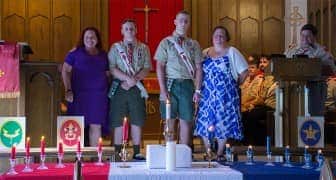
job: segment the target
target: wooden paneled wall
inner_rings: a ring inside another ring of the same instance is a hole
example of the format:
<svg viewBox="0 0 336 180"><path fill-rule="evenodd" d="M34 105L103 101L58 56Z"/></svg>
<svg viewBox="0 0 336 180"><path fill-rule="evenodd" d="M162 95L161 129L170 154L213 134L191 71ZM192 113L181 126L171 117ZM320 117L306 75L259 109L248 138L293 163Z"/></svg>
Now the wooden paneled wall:
<svg viewBox="0 0 336 180"><path fill-rule="evenodd" d="M284 28L284 12L285 4L284 0L206 0L184 0L185 9L192 13L192 24L191 33L192 37L198 40L203 48L207 47L211 45L211 37L212 30L215 26L220 25L227 27L231 36L231 44L240 49L245 55L252 54L257 54L266 53L264 54L281 53L284 51L284 41L285 37Z"/></svg>
<svg viewBox="0 0 336 180"><path fill-rule="evenodd" d="M35 53L29 58L33 60L42 59L48 59L54 61L62 62L66 53L70 49L76 44L81 29L88 26L96 26L101 30L105 49L108 48L108 0L0 0L1 11L0 34L1 39L11 40L26 41L30 43ZM217 25L223 25L228 28L232 38L231 44L240 49L245 54L280 53L284 52L284 0L184 0L185 9L191 12L192 16L192 24L191 33L192 37L198 40L203 48L210 46L212 29Z"/></svg>
<svg viewBox="0 0 336 180"><path fill-rule="evenodd" d="M30 57L31 60L43 60L63 62L64 57L69 50L76 45L80 34L80 31L87 26L94 26L101 30L103 36L104 44L107 48L108 36L107 38L108 28L108 0L0 0L1 33L0 38L9 41L24 41L30 44L34 52Z"/></svg>
<svg viewBox="0 0 336 180"><path fill-rule="evenodd" d="M318 38L317 38L320 43L325 46L332 52L335 57L336 53L336 0L308 0L308 19L310 23L315 24L319 32L318 33Z"/></svg>

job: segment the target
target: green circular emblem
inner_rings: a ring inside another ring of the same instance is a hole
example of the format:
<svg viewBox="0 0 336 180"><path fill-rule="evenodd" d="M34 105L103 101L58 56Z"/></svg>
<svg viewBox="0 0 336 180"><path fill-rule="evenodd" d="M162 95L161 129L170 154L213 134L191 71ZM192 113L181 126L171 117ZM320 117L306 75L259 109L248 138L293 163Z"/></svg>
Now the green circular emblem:
<svg viewBox="0 0 336 180"><path fill-rule="evenodd" d="M18 122L14 121L6 121L0 129L0 139L2 143L4 146L9 148L12 147L13 144L20 144L20 143L22 139L22 128Z"/></svg>

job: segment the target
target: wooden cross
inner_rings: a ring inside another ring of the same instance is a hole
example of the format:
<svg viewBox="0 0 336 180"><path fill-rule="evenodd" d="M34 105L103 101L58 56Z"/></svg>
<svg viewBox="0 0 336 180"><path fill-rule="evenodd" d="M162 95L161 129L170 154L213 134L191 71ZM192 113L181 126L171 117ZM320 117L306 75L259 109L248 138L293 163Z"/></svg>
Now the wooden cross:
<svg viewBox="0 0 336 180"><path fill-rule="evenodd" d="M290 17L289 22L290 20L290 24L293 28L292 29L292 44L297 44L297 27L301 25L302 22L304 22L304 18L303 17L300 13L299 11L299 7L298 6L294 6L293 8L293 12L290 13Z"/></svg>
<svg viewBox="0 0 336 180"><path fill-rule="evenodd" d="M149 13L154 11L158 11L160 9L153 8L149 8L148 4L148 0L144 0L145 2L145 7L143 8L134 8L134 11L139 12L144 12L145 14L145 43L148 43L148 38L149 22Z"/></svg>

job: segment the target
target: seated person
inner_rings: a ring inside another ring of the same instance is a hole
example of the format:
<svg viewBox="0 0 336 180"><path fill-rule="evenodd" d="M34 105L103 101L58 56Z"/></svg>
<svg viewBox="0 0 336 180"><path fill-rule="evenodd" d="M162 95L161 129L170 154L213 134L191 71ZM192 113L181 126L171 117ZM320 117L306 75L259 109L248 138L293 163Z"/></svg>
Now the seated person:
<svg viewBox="0 0 336 180"><path fill-rule="evenodd" d="M259 67L260 71L264 72L265 68L270 64L270 57L266 55L261 55L259 63Z"/></svg>
<svg viewBox="0 0 336 180"><path fill-rule="evenodd" d="M336 76L332 76L327 79L327 98L325 104L325 106L327 111L336 111Z"/></svg>
<svg viewBox="0 0 336 180"><path fill-rule="evenodd" d="M260 72L258 68L258 60L250 60L252 61L248 61L248 75L244 82L240 85L241 93L241 111L244 112L252 109L253 108L253 104L251 104L255 99L256 97L263 79L263 76Z"/></svg>
<svg viewBox="0 0 336 180"><path fill-rule="evenodd" d="M244 136L246 137L244 142L246 145L250 144L261 145L265 145L266 133L266 127L267 111L274 111L275 105L275 90L278 84L274 81L274 77L268 75L266 76L262 75L262 81L255 96L253 100L249 101L247 107L248 105L247 111L242 113L242 117L244 125L244 132L245 132ZM268 66L269 62L269 58L266 56L262 56L260 62L263 61L263 63L260 67L261 67L261 71Z"/></svg>

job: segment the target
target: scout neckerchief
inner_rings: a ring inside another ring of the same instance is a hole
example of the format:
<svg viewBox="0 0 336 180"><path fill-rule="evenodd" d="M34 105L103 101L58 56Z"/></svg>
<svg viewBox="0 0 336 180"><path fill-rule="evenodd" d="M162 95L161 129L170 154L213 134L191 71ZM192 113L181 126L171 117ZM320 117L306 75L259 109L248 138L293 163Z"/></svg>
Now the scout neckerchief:
<svg viewBox="0 0 336 180"><path fill-rule="evenodd" d="M132 65L131 64L131 59L128 58L129 56L125 51L121 44L121 42L117 43L116 42L116 47L124 65L126 69L126 73L132 76L134 76L136 74L134 69ZM143 85L140 81L137 81L136 85L141 92L141 97L146 98L146 100L149 96L146 90ZM133 55L133 53L129 55ZM134 46L133 48L135 48Z"/></svg>
<svg viewBox="0 0 336 180"><path fill-rule="evenodd" d="M168 40L174 44L174 46L182 60L183 60L184 64L187 69L190 76L193 77L194 77L195 73L195 71L194 67L191 63L191 59L190 58L184 50L182 46L178 43L174 37L169 37Z"/></svg>

